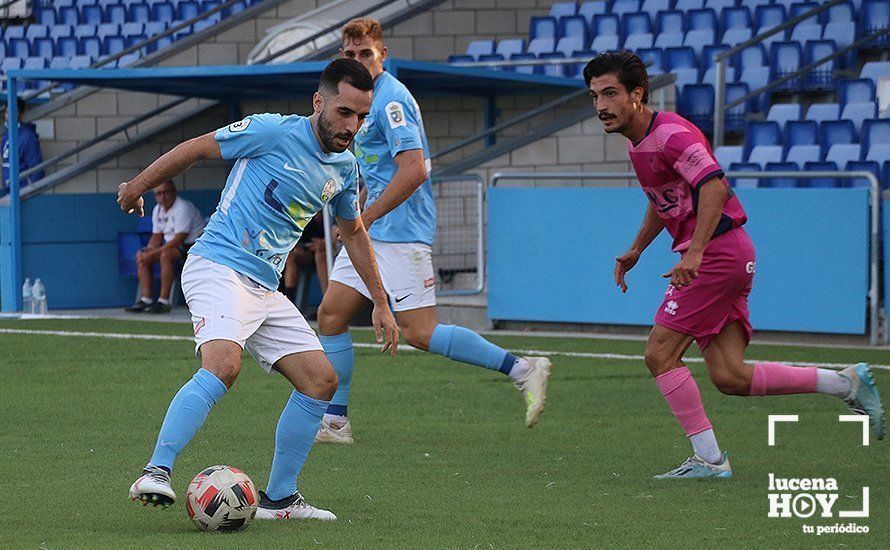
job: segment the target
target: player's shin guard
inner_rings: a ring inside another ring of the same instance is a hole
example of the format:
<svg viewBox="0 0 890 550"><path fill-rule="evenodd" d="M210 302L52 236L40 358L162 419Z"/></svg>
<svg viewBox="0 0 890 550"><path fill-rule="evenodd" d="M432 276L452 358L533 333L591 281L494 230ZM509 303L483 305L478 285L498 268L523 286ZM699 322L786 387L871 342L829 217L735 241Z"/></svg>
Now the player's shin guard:
<svg viewBox="0 0 890 550"><path fill-rule="evenodd" d="M322 418L330 402L309 397L294 390L280 417L277 427L275 439L275 450L266 494L272 500L279 500L290 496L297 492L297 478L308 456L320 426Z"/></svg>
<svg viewBox="0 0 890 550"><path fill-rule="evenodd" d="M481 336L473 331L459 326L438 324L434 330L430 340L429 347L430 351L450 358L454 360L502 372L509 375L517 358L500 347L486 340Z"/></svg>
<svg viewBox="0 0 890 550"><path fill-rule="evenodd" d="M166 413L150 463L151 465L166 468L171 472L175 460L205 421L211 408L227 391L225 384L209 371L202 368L181 388L172 401Z"/></svg>
<svg viewBox="0 0 890 550"><path fill-rule="evenodd" d="M817 369L813 367L795 367L779 363L765 362L754 363L754 369L749 391L749 395L754 396L777 395L812 393L816 392L817 386Z"/></svg>
<svg viewBox="0 0 890 550"><path fill-rule="evenodd" d="M354 368L355 356L353 342L349 331L333 336L320 336L319 338L326 355L338 376L338 389L332 398L327 413L335 415L346 416L349 399L352 373Z"/></svg>
<svg viewBox="0 0 890 550"><path fill-rule="evenodd" d="M676 418L680 423L688 437L712 428L704 410L700 392L689 370L685 365L662 374L655 378L656 383Z"/></svg>

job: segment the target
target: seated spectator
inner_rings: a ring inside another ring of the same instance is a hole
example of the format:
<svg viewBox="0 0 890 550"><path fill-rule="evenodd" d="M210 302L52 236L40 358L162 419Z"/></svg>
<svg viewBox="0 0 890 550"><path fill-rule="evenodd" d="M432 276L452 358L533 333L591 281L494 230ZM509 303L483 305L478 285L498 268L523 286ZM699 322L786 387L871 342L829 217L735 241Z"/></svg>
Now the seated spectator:
<svg viewBox="0 0 890 550"><path fill-rule="evenodd" d="M39 137L36 132L35 125L30 123L21 123L28 104L24 100L18 99L19 139L19 174L43 162L39 144ZM0 188L0 196L6 195L9 189L9 173L10 167L9 160L8 129L7 110L3 110L3 133L0 139L0 146L2 146L2 188ZM45 171L40 170L20 179L20 187L24 187L45 177Z"/></svg>
<svg viewBox="0 0 890 550"><path fill-rule="evenodd" d="M299 274L301 269L310 269L314 267L318 275L320 284L323 292L325 291L328 283L323 218L323 214L319 213L304 228L301 238L295 247L289 254L286 260L282 278L282 291L292 302L297 303L295 294Z"/></svg>
<svg viewBox="0 0 890 550"><path fill-rule="evenodd" d="M173 182L169 181L156 188L154 192L157 203L152 212L152 236L146 247L137 253L138 276L141 292L141 298L125 311L136 313L147 311L154 313L169 313L171 309L169 303L172 286L180 266L185 260L188 250L202 233L205 225L205 220L193 203L177 196L177 192ZM153 266L160 263L161 285L158 301L153 301L151 297L153 274Z"/></svg>

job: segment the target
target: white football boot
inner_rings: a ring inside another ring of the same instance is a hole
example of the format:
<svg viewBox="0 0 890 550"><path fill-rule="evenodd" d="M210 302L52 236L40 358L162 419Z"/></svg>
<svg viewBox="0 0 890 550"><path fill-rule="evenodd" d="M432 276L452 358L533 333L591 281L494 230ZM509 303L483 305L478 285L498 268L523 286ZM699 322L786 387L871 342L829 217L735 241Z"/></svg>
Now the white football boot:
<svg viewBox="0 0 890 550"><path fill-rule="evenodd" d="M313 519L327 521L332 521L337 519L336 515L329 511L317 508L307 503L299 492L287 498L277 501L270 500L264 491L259 491L260 499L255 518L263 520L302 519Z"/></svg>
<svg viewBox="0 0 890 550"><path fill-rule="evenodd" d="M544 357L525 357L520 359L528 362L528 371L524 377L514 383L521 393L526 406L525 426L531 428L537 423L544 408L546 398L547 384L552 364L550 360Z"/></svg>
<svg viewBox="0 0 890 550"><path fill-rule="evenodd" d="M349 420L347 419L345 423L341 425L337 425L324 418L323 418L315 439L315 443L351 444L355 443Z"/></svg>
<svg viewBox="0 0 890 550"><path fill-rule="evenodd" d="M143 475L134 482L130 488L129 493L130 500L142 502L143 506L150 504L155 507L159 506L165 508L174 504L176 497L175 493L172 488L170 475L165 469L149 465L143 471Z"/></svg>

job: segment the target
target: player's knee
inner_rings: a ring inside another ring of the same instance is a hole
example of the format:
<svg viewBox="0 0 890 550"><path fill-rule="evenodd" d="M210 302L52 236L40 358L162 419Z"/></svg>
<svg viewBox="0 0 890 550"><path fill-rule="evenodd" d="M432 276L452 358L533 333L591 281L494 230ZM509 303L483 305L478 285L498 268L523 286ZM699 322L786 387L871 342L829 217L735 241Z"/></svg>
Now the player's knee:
<svg viewBox="0 0 890 550"><path fill-rule="evenodd" d="M740 396L744 396L749 394L750 381L732 371L725 371L711 374L712 382L720 392L727 395Z"/></svg>
<svg viewBox="0 0 890 550"><path fill-rule="evenodd" d="M341 315L338 314L323 300L317 312L317 319L319 332L324 335L328 335L339 334L348 330L347 322L343 320Z"/></svg>
<svg viewBox="0 0 890 550"><path fill-rule="evenodd" d="M418 327L411 325L404 325L400 328L405 342L411 346L425 351L429 351L429 345L431 336L431 332L423 327Z"/></svg>
<svg viewBox="0 0 890 550"><path fill-rule="evenodd" d="M233 360L227 361L216 361L211 364L204 365L203 368L210 371L212 373L229 388L232 387L240 371L240 357L238 361Z"/></svg>
<svg viewBox="0 0 890 550"><path fill-rule="evenodd" d="M310 397L323 400L331 400L338 387L338 377L334 369L328 362L316 369L313 376L311 377L310 388L307 388L307 392Z"/></svg>
<svg viewBox="0 0 890 550"><path fill-rule="evenodd" d="M644 361L651 374L656 377L670 370L674 367L672 357L656 346L650 346L646 350L644 357Z"/></svg>
<svg viewBox="0 0 890 550"><path fill-rule="evenodd" d="M178 251L173 249L167 249L161 250L160 256L160 260L164 263L171 263L178 258Z"/></svg>

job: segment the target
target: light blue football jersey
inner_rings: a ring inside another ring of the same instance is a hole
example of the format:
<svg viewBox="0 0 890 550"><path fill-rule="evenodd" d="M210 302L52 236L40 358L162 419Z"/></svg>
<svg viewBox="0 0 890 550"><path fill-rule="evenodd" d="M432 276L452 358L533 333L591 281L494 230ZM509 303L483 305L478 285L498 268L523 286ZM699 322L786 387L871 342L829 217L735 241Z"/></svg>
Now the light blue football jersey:
<svg viewBox="0 0 890 550"><path fill-rule="evenodd" d="M309 118L293 115L261 114L251 116L218 130L215 135L223 158L236 160L228 178L219 203L204 232L189 252L227 266L269 289L276 289L288 253L296 245L307 223L328 203L333 215L352 220L359 217L357 165L352 152L324 153L312 130Z"/></svg>
<svg viewBox="0 0 890 550"><path fill-rule="evenodd" d="M388 72L382 72L375 81L373 102L370 113L355 138L355 155L359 163L361 174L368 191L366 208L370 206L382 193L398 169L394 157L401 151L422 149L428 171L430 167L427 140L419 107L407 88ZM436 223L436 211L430 182L428 178L408 199L372 224L368 232L372 239L387 242L417 242L432 245L435 239Z"/></svg>

